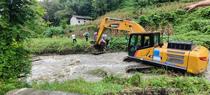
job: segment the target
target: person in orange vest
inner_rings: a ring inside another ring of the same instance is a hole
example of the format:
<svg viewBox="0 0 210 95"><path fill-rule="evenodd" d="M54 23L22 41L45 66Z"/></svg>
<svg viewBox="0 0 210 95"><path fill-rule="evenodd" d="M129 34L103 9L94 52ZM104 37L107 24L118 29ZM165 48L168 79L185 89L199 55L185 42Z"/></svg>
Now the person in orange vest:
<svg viewBox="0 0 210 95"><path fill-rule="evenodd" d="M199 2L198 2L190 5L185 8L186 9L189 11L190 11L199 7L201 7L210 6L210 0L204 0Z"/></svg>

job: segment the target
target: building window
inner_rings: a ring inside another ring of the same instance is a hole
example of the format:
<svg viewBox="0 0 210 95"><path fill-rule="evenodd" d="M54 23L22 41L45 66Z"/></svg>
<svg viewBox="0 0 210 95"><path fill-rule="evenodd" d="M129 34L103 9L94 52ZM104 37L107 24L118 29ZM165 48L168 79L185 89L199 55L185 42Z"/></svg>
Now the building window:
<svg viewBox="0 0 210 95"><path fill-rule="evenodd" d="M77 22L80 23L80 21Z"/></svg>

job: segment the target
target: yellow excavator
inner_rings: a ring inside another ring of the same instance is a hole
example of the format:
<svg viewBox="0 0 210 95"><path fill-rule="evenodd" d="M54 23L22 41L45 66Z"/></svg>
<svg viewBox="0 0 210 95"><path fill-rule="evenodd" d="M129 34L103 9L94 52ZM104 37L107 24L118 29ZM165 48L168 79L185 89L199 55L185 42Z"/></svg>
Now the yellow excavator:
<svg viewBox="0 0 210 95"><path fill-rule="evenodd" d="M192 42L178 42L170 41L167 43L161 43L161 36L160 38L161 33L159 32L147 32L142 26L137 23L133 21L121 19L106 17L101 22L99 26L99 29L97 33L97 38L95 42L95 48L101 50L104 48L104 45L101 45L101 41L103 33L104 33L105 29L108 29L122 31L127 31L129 36L128 49L128 54L127 58L140 61L142 63L150 65L157 65L170 67L186 71L189 73L195 74L199 74L207 70L209 57L209 51L206 47L194 45Z"/></svg>

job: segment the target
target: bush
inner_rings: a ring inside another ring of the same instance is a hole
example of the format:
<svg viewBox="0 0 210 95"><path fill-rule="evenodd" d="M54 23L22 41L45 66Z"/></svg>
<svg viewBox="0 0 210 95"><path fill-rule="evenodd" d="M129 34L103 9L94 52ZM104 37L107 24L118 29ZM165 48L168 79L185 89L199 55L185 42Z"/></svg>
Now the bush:
<svg viewBox="0 0 210 95"><path fill-rule="evenodd" d="M65 33L62 27L49 27L45 32L44 30L43 35L47 37L58 36L63 36Z"/></svg>
<svg viewBox="0 0 210 95"><path fill-rule="evenodd" d="M37 7L39 6L37 1L33 0L29 1L30 0L24 0L14 1L9 4L9 2L2 0L0 2L1 15L0 13L0 79L5 80L12 79L16 79L20 77L26 76L30 71L31 66L29 54L31 54L23 48L23 46L22 42L26 39L30 37L32 29L29 27L32 25L28 25L29 22L33 23L36 28L35 24L36 25L39 25L34 21L43 16L39 15L39 13L41 13L40 9Z"/></svg>
<svg viewBox="0 0 210 95"><path fill-rule="evenodd" d="M131 77L127 80L129 84L134 85L132 86L140 87L141 84L142 86L142 82L143 78L142 80L142 74L138 74L140 73L136 74Z"/></svg>
<svg viewBox="0 0 210 95"><path fill-rule="evenodd" d="M208 27L205 27L209 25L210 25L210 20L195 20L191 21L191 27L192 29L190 30L197 30L203 32L204 32L208 31Z"/></svg>
<svg viewBox="0 0 210 95"><path fill-rule="evenodd" d="M11 80L1 81L0 82L0 95L4 95L9 91L16 89L30 87L29 85L23 82L15 80L13 80L9 79Z"/></svg>
<svg viewBox="0 0 210 95"><path fill-rule="evenodd" d="M210 8L206 8L200 11L200 15L204 18L209 19L210 17Z"/></svg>
<svg viewBox="0 0 210 95"><path fill-rule="evenodd" d="M150 26L150 22L148 18L146 17L148 16L140 16L138 20L139 24L143 26L143 27Z"/></svg>
<svg viewBox="0 0 210 95"><path fill-rule="evenodd" d="M168 2L181 1L179 0L136 0L135 3L136 1L136 6L144 7L147 6L155 4L164 3Z"/></svg>
<svg viewBox="0 0 210 95"><path fill-rule="evenodd" d="M128 44L128 40L124 37L113 37L115 38L111 39L110 46L111 47L109 47L111 51L116 51L114 52L121 51L126 51L127 49Z"/></svg>
<svg viewBox="0 0 210 95"><path fill-rule="evenodd" d="M0 57L0 78L3 79L8 80L6 79L15 78L26 76L27 76L28 73L30 73L31 65L31 63L29 59L29 52L24 49L22 45L19 44L18 46L17 44L13 46L4 46L5 49L3 50L4 54L3 52L4 55Z"/></svg>

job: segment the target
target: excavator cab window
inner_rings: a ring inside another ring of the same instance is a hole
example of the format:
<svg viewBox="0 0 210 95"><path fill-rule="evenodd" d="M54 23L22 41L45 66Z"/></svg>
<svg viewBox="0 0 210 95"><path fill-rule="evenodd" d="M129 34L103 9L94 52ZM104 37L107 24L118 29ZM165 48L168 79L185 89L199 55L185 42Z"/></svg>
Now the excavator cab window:
<svg viewBox="0 0 210 95"><path fill-rule="evenodd" d="M143 47L149 47L151 44L151 38L148 34L148 36L143 36L143 40L142 38L143 42Z"/></svg>
<svg viewBox="0 0 210 95"><path fill-rule="evenodd" d="M135 51L139 49L141 46L141 36L137 35L132 35L132 37L130 37L129 45L128 49L129 47L129 55L134 55Z"/></svg>
<svg viewBox="0 0 210 95"><path fill-rule="evenodd" d="M160 44L160 34L155 34L154 37L154 45L157 46Z"/></svg>
<svg viewBox="0 0 210 95"><path fill-rule="evenodd" d="M130 37L128 46L129 56L134 56L135 52L138 50L144 49L147 48L153 47L159 44L160 42L160 34L158 33L149 33L143 34L145 33L142 33L138 34L131 34Z"/></svg>

